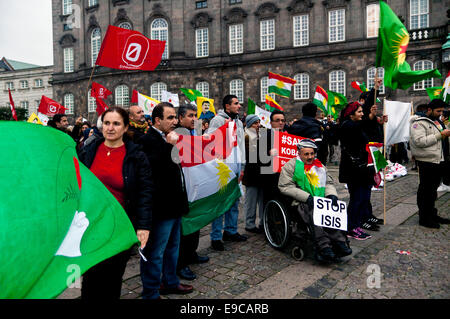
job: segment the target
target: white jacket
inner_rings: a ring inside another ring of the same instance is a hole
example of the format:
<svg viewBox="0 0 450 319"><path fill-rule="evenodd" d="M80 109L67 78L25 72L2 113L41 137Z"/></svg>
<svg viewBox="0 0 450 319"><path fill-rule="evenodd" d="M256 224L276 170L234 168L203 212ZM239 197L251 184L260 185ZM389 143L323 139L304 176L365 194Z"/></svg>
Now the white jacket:
<svg viewBox="0 0 450 319"><path fill-rule="evenodd" d="M444 160L442 142L442 136L439 129L433 121L427 117L413 115L410 120L410 145L412 156L414 156L416 160L438 164Z"/></svg>

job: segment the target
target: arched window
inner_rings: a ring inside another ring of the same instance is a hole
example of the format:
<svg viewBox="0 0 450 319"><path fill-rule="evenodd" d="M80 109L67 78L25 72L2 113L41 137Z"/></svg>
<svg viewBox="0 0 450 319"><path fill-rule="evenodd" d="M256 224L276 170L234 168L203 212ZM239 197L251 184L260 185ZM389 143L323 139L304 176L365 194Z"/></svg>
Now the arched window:
<svg viewBox="0 0 450 319"><path fill-rule="evenodd" d="M201 81L203 82L198 82L196 85L196 90L200 91L203 96L204 97L209 98L209 83L205 81Z"/></svg>
<svg viewBox="0 0 450 319"><path fill-rule="evenodd" d="M169 57L169 49L168 28L168 24L166 20L161 18L156 18L151 24L151 39L156 40L166 41L166 44L164 52L162 56L162 60L167 60Z"/></svg>
<svg viewBox="0 0 450 319"><path fill-rule="evenodd" d="M129 90L128 86L124 85L120 85L115 88L115 105L124 107L128 107L129 105Z"/></svg>
<svg viewBox="0 0 450 319"><path fill-rule="evenodd" d="M74 95L70 93L64 95L64 107L68 109L65 112L65 114L74 114Z"/></svg>
<svg viewBox="0 0 450 319"><path fill-rule="evenodd" d="M118 24L118 27L129 30L132 30L132 26L130 22L122 22Z"/></svg>
<svg viewBox="0 0 450 319"><path fill-rule="evenodd" d="M94 66L100 49L101 43L101 33L100 28L96 28L92 31L91 36L91 66Z"/></svg>
<svg viewBox="0 0 450 319"><path fill-rule="evenodd" d="M260 85L261 98L261 102L265 102L267 93L270 96L275 100L276 97L274 93L268 93L268 76L264 76L266 77L261 78Z"/></svg>
<svg viewBox="0 0 450 319"><path fill-rule="evenodd" d="M415 63L414 63L413 67L414 71L421 70L426 70L433 69L433 64L431 61L427 60L421 60ZM414 83L414 90L425 90L425 89L433 86L433 79L432 78L424 80Z"/></svg>
<svg viewBox="0 0 450 319"><path fill-rule="evenodd" d="M329 79L329 86L330 90L344 95L345 97L345 72L341 70L337 70L339 71L334 71L330 72Z"/></svg>
<svg viewBox="0 0 450 319"><path fill-rule="evenodd" d="M233 95L237 96L240 103L242 103L244 99L244 85L243 80L239 79L235 79L230 82L230 94Z"/></svg>
<svg viewBox="0 0 450 319"><path fill-rule="evenodd" d="M167 86L165 83L161 82L157 82L153 84L152 84L150 88L150 96L155 99L159 101L161 101L162 97L162 91L167 91Z"/></svg>
<svg viewBox="0 0 450 319"><path fill-rule="evenodd" d="M374 67L367 69L367 87L369 90L373 88L374 86L374 82L376 70L376 68ZM380 67L379 69L378 67L378 78L384 78L384 68ZM381 85L379 89L379 93L382 94L386 93L385 92L385 88L384 85Z"/></svg>
<svg viewBox="0 0 450 319"><path fill-rule="evenodd" d="M96 110L96 101L94 97L91 97L91 91L89 88L88 95L88 111L89 113L97 111Z"/></svg>
<svg viewBox="0 0 450 319"><path fill-rule="evenodd" d="M302 99L309 99L309 75L305 73L295 74L294 78L297 82L294 86L294 98L295 100Z"/></svg>

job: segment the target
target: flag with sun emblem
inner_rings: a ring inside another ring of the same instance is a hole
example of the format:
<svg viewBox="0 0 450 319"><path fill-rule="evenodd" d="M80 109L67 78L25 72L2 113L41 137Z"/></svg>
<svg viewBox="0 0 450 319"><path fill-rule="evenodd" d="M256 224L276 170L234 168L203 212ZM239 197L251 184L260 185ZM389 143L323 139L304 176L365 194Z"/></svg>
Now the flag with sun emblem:
<svg viewBox="0 0 450 319"><path fill-rule="evenodd" d="M283 97L289 98L291 93L292 87L296 82L294 79L280 75L275 73L269 72L268 81L268 93L273 93Z"/></svg>
<svg viewBox="0 0 450 319"><path fill-rule="evenodd" d="M308 193L312 196L324 197L325 195L326 179L327 175L325 167L322 164L317 158L311 165L305 164L297 157L293 178L294 182L304 191Z"/></svg>
<svg viewBox="0 0 450 319"><path fill-rule="evenodd" d="M406 61L406 52L409 42L409 34L407 30L393 11L384 1L380 1L380 24L376 57L376 67L384 67L385 71L384 78L384 85L392 89L406 89L415 83L422 80L434 77L441 77L440 72L436 69L412 71L409 64Z"/></svg>
<svg viewBox="0 0 450 319"><path fill-rule="evenodd" d="M182 229L183 235L188 235L202 228L229 210L234 203L241 195L238 179L240 171L240 153L238 148L235 122L231 121L219 128L210 136L200 136L180 135L177 145L182 168L184 173L190 210L188 214L182 217Z"/></svg>

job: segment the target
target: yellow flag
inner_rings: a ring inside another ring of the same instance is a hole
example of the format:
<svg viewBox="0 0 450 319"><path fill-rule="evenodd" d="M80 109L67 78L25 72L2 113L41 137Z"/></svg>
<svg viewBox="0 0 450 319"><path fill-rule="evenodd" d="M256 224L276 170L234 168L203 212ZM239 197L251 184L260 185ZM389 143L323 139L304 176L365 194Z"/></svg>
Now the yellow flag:
<svg viewBox="0 0 450 319"><path fill-rule="evenodd" d="M214 106L214 100L212 99L207 98L203 97L197 97L197 115L198 119L211 119L215 116L216 112Z"/></svg>
<svg viewBox="0 0 450 319"><path fill-rule="evenodd" d="M43 125L43 124L37 115L33 112L27 121L27 122L31 123L35 123L38 124Z"/></svg>

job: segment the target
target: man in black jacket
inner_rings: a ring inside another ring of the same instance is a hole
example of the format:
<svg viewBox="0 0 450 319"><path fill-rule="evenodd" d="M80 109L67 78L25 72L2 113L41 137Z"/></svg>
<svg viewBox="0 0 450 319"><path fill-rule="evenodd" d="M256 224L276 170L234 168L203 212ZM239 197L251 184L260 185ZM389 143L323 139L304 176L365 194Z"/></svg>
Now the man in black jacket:
<svg viewBox="0 0 450 319"><path fill-rule="evenodd" d="M145 257L141 259L141 276L143 287L142 298L147 299L158 299L160 294L185 294L193 291L193 286L181 284L177 276L176 271L179 250L181 227L181 217L189 212L189 207L183 174L180 165L172 159L172 147L176 144L178 136L173 130L177 127L177 119L175 109L170 103L164 102L156 106L152 114L154 124L149 130L138 142L143 145L143 149L153 169L153 179L155 187L153 207L152 226L149 242L145 247L143 253Z"/></svg>

